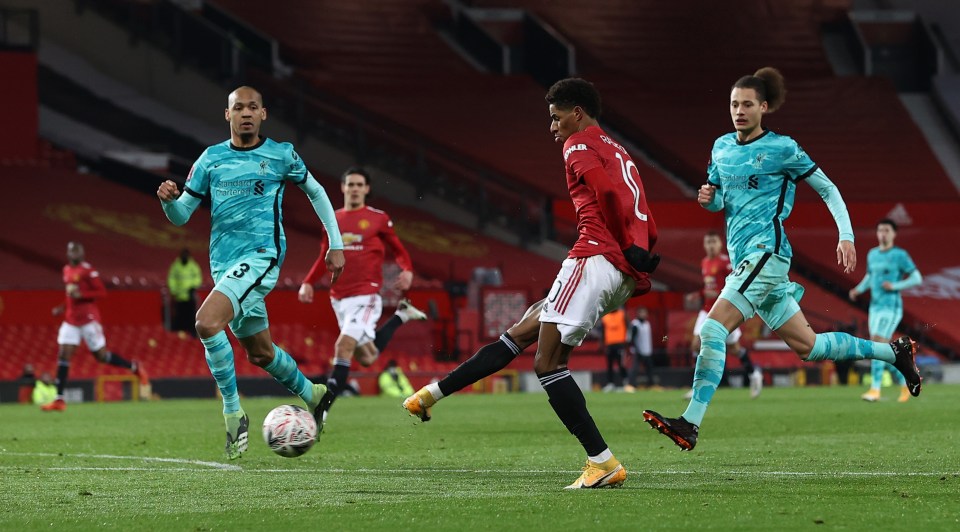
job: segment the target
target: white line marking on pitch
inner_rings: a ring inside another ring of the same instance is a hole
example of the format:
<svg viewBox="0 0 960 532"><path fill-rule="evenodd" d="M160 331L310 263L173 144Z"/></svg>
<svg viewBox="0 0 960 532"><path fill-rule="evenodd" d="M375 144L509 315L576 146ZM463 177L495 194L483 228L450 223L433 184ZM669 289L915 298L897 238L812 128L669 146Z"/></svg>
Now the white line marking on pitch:
<svg viewBox="0 0 960 532"><path fill-rule="evenodd" d="M72 454L50 453L21 453L0 451L0 454L26 456L55 457L87 458L113 460L137 460L149 462L158 462L197 465L220 470L243 471L241 467L235 465L204 461L175 458L152 457L136 456L126 456L95 454ZM54 468L45 468L48 469L56 469Z"/></svg>
<svg viewBox="0 0 960 532"><path fill-rule="evenodd" d="M493 469L424 468L416 469L384 469L364 468L354 469L332 468L244 468L238 465L187 459L173 458L92 454L26 453L9 452L0 450L1 455L82 458L89 458L111 460L137 460L142 461L197 465L203 468L178 467L174 468L125 467L42 467L41 469L57 471L115 471L198 472L215 470L222 471L243 471L249 473L339 473L400 474L417 474L434 473L518 475L527 474L570 474L578 471L536 470L512 471ZM960 476L960 472L894 472L890 471L830 472L726 470L710 472L687 470L654 470L652 471L638 471L637 474L658 475L695 475L700 474L718 476L765 477L840 477L852 478L936 476ZM34 466L0 466L0 470L7 469L21 469Z"/></svg>

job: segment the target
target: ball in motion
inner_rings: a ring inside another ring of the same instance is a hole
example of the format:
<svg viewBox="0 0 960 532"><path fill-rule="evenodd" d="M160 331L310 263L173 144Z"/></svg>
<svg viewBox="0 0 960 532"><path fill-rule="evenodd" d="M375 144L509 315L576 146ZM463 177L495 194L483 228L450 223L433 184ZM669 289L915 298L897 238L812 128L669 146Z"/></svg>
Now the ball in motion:
<svg viewBox="0 0 960 532"><path fill-rule="evenodd" d="M270 449L282 457L298 457L310 450L317 438L317 425L311 413L301 407L293 405L282 405L273 409L266 417L263 424L263 437Z"/></svg>

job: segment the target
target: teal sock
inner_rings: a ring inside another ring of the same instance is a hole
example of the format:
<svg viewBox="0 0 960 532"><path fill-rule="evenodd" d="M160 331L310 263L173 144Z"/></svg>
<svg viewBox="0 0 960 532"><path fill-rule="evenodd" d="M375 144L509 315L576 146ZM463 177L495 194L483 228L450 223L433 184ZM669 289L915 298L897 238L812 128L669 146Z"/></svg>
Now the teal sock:
<svg viewBox="0 0 960 532"><path fill-rule="evenodd" d="M721 323L708 317L701 328L701 348L697 360L693 384L693 394L690 402L682 417L689 422L697 426L701 424L707 408L720 382L724 369L726 357L726 347L725 342L729 332Z"/></svg>
<svg viewBox="0 0 960 532"><path fill-rule="evenodd" d="M892 377L894 384L901 386L905 386L905 379L903 375L891 364L885 362L885 367L890 373Z"/></svg>
<svg viewBox="0 0 960 532"><path fill-rule="evenodd" d="M872 359L880 360L891 363L895 362L895 355L891 346L886 343L874 342L869 340L858 338L846 333L834 332L817 334L814 346L807 360L811 361L832 360L851 360Z"/></svg>
<svg viewBox="0 0 960 532"><path fill-rule="evenodd" d="M280 383L286 387L290 392L298 396L308 405L313 404L313 383L304 376L291 356L274 344L274 357L273 361L263 368L269 373Z"/></svg>
<svg viewBox="0 0 960 532"><path fill-rule="evenodd" d="M874 359L875 360L871 360L871 389L880 390L882 385L883 372L886 364L883 361Z"/></svg>
<svg viewBox="0 0 960 532"><path fill-rule="evenodd" d="M225 330L209 338L200 338L205 348L205 357L209 368L220 390L223 401L223 411L224 415L240 412L240 407L234 362L234 354Z"/></svg>

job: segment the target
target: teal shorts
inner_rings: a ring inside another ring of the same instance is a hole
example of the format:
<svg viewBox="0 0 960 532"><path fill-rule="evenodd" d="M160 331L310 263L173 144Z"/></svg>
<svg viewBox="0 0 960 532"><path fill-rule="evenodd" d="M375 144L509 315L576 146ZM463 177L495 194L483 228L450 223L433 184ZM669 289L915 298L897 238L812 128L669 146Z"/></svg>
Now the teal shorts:
<svg viewBox="0 0 960 532"><path fill-rule="evenodd" d="M902 308L897 309L889 308L876 308L870 307L868 314L868 324L871 337L875 336L883 338L887 340L891 339L895 332L896 328L902 319Z"/></svg>
<svg viewBox="0 0 960 532"><path fill-rule="evenodd" d="M247 338L268 328L267 313L264 299L275 286L279 276L279 268L276 259L257 257L243 260L222 272L218 272L219 278L215 277L216 283L213 289L229 297L233 307L234 317L229 326L237 338Z"/></svg>
<svg viewBox="0 0 960 532"><path fill-rule="evenodd" d="M733 272L726 277L724 288L719 297L728 301L738 309L746 321L757 313L771 329L776 331L800 310L799 303L804 291L802 286L789 280L790 259L769 253L754 253L743 258L737 265Z"/></svg>

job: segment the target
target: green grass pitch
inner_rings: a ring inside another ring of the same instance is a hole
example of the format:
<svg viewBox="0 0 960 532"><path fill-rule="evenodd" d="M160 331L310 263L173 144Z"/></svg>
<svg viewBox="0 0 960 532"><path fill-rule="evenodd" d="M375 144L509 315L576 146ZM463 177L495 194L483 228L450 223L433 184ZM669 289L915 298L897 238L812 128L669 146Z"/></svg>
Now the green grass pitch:
<svg viewBox="0 0 960 532"><path fill-rule="evenodd" d="M551 410L544 394L465 395L448 398L435 407L433 421L416 425L394 399L350 398L338 401L320 443L302 458L288 459L271 454L260 436L261 420L270 409L293 398L245 399L243 405L252 418L250 451L238 461L227 462L223 454L223 427L219 401L169 400L146 403L73 404L63 413L43 413L33 406L0 405L0 530L415 530L425 532L448 530L788 530L837 529L860 530L960 530L960 386L928 385L920 399L898 405L893 389L885 389L885 400L872 405L859 400L860 388L767 388L754 402L744 390L721 389L709 410L696 450L684 453L641 421L641 410L651 407L669 416L680 415L685 404L679 391L587 394L588 405L610 447L629 472L624 488L570 492L560 489L577 477L585 455Z"/></svg>

